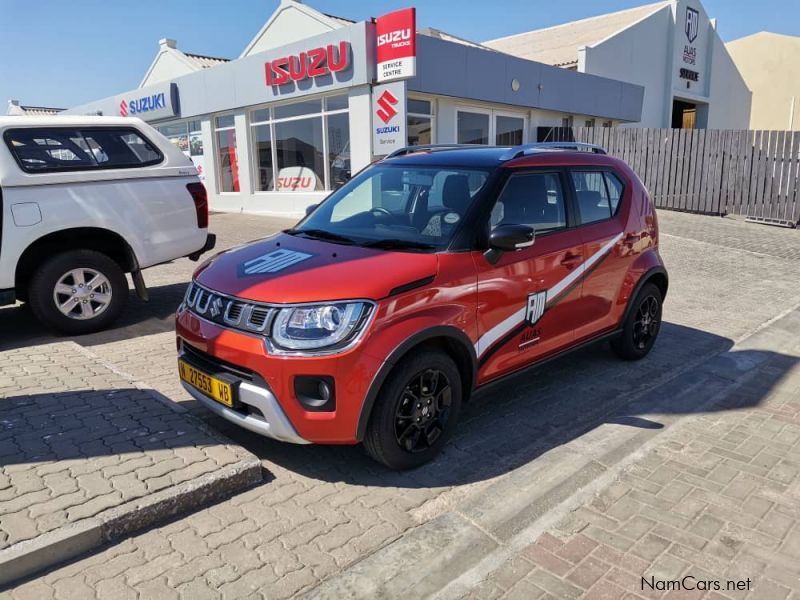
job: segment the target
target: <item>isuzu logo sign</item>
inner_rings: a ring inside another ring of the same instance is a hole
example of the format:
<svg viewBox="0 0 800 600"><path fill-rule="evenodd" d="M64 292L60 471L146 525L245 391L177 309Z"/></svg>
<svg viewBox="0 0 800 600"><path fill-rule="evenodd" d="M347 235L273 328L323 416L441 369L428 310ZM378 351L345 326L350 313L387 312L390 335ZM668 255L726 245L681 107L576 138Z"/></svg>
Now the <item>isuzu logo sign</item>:
<svg viewBox="0 0 800 600"><path fill-rule="evenodd" d="M350 65L350 43L341 40L338 45L330 44L325 47L319 47L291 56L281 57L265 63L265 79L267 87L278 86L311 78L315 78L344 70Z"/></svg>
<svg viewBox="0 0 800 600"><path fill-rule="evenodd" d="M414 77L416 73L416 29L415 8L408 8L384 15L376 19L376 48L377 82L385 82Z"/></svg>
<svg viewBox="0 0 800 600"><path fill-rule="evenodd" d="M689 43L693 43L697 37L699 28L699 11L688 6L686 10L685 29L685 33Z"/></svg>

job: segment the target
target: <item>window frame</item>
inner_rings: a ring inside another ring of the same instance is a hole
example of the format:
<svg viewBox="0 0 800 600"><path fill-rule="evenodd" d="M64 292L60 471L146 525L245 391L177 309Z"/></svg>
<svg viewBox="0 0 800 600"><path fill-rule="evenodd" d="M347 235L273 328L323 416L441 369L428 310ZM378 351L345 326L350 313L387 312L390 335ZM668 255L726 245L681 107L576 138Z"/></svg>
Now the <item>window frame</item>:
<svg viewBox="0 0 800 600"><path fill-rule="evenodd" d="M487 203L484 213L481 217L481 222L486 223L486 236L491 232L491 214L494 207L501 197L512 178L525 175L548 174L554 174L558 177L562 190L564 205L566 226L539 233L535 231L535 238L544 237L555 234L561 234L572 230L579 226L575 216L576 207L574 203L574 191L569 181L571 177L565 168L561 167L520 167L508 169L508 173L502 180L497 193L493 195L492 201Z"/></svg>
<svg viewBox="0 0 800 600"><path fill-rule="evenodd" d="M15 126L4 131L3 138L8 149L21 171L30 175L46 173L64 173L102 171L106 170L144 168L154 166L164 162L164 154L161 148L157 145L140 130L132 126L90 126L84 127L78 126L59 125L55 126ZM20 159L14 149L11 139L12 132L25 131L76 131L84 138L84 132L105 131L110 131L134 133L149 145L158 154L158 158L136 164L122 165L102 165L95 162L94 166L77 165L73 167L57 167L37 169L29 169Z"/></svg>
<svg viewBox="0 0 800 600"><path fill-rule="evenodd" d="M212 146L215 176L215 183L218 195L233 195L242 193L241 176L238 166L238 156L237 158L237 176L239 179L239 191L223 191L220 184L222 180L222 175L221 171L222 165L219 154L220 147L219 142L218 133L222 131L228 131L233 130L235 137L237 132L236 121L236 113L229 111L212 114L210 121L212 132ZM232 125L218 126L218 119L221 117L227 117L229 116L233 117L234 121ZM240 141L237 136L236 143L236 150L238 155Z"/></svg>
<svg viewBox="0 0 800 600"><path fill-rule="evenodd" d="M429 120L431 128L431 144L437 144L436 115L437 109L436 102L436 98L422 95L412 94L407 99L406 124L407 130L406 139L406 143L410 145L408 141L408 133L409 129L408 124L408 119L412 117ZM430 106L430 112L427 114L408 110L408 101L412 101L410 100L417 101L428 102Z"/></svg>
<svg viewBox="0 0 800 600"><path fill-rule="evenodd" d="M566 174L570 185L569 190L572 199L578 227L584 227L607 222L615 219L619 216L624 200L626 191L628 187L624 178L612 166L574 165L566 168ZM621 192L619 202L615 211L608 218L584 223L581 217L579 204L577 198L577 191L573 177L573 172L582 173L588 172L593 173L601 173L603 176L603 181L606 188L606 193L610 204L611 199L608 186L606 179L608 172L615 177L621 185Z"/></svg>
<svg viewBox="0 0 800 600"><path fill-rule="evenodd" d="M278 152L275 141L276 131L275 124L314 118L321 118L322 126L323 182L323 190L310 193L328 193L332 192L330 171L328 119L329 115L350 114L349 94L345 91L340 90L321 96L307 97L280 102L273 102L251 107L247 111L246 115L247 125L247 138L248 150L250 154L251 186L253 195L283 193L297 194L299 192L277 191ZM273 175L272 179L273 183L272 189L259 190L256 179L259 169L257 152L255 152L255 139L251 132L256 127L265 125L269 127ZM320 100L320 111L288 117L274 118L274 108L315 100ZM328 97L347 96L348 104L346 108L328 110ZM256 112L266 110L268 115L266 120L253 121L253 116ZM348 135L350 134L348 118Z"/></svg>

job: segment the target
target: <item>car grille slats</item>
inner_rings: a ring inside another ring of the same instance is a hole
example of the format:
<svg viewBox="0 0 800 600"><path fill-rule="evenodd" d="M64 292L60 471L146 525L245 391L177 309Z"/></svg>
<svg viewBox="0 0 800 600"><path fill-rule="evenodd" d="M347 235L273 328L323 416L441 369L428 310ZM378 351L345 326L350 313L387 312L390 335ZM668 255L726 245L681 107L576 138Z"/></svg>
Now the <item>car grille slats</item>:
<svg viewBox="0 0 800 600"><path fill-rule="evenodd" d="M268 329L276 312L275 308L234 298L203 287L193 281L189 286L183 302L189 311L207 320L223 326L251 332L264 334Z"/></svg>

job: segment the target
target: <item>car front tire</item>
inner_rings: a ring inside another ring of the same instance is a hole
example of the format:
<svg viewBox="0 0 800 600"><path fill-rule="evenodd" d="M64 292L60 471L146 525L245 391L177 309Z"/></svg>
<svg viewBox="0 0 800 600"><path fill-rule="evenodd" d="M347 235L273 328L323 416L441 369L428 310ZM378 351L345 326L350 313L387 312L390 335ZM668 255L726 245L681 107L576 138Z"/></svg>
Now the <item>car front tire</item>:
<svg viewBox="0 0 800 600"><path fill-rule="evenodd" d="M432 460L443 448L456 426L461 408L463 392L460 374L456 365L448 355L439 351L425 350L410 355L401 360L389 375L377 399L363 443L369 455L391 469L398 470L412 469Z"/></svg>
<svg viewBox="0 0 800 600"><path fill-rule="evenodd" d="M662 309L663 297L659 287L652 283L646 283L634 299L629 313L623 325L623 330L620 336L611 341L611 347L618 356L626 360L639 360L643 358L650 352L661 329Z"/></svg>
<svg viewBox="0 0 800 600"><path fill-rule="evenodd" d="M29 302L34 315L47 327L67 335L80 335L95 332L106 328L119 316L127 300L128 286L124 272L116 262L104 254L91 250L82 249L64 252L45 261L34 273L28 289Z"/></svg>

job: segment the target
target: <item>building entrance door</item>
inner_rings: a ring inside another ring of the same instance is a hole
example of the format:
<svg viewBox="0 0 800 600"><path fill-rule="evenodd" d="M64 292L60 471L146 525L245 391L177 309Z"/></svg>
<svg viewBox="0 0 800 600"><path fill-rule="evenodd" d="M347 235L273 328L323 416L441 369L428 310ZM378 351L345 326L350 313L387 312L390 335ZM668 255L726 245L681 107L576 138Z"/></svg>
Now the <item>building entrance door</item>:
<svg viewBox="0 0 800 600"><path fill-rule="evenodd" d="M697 106L696 104L674 99L673 103L671 123L671 128L690 129L694 129L697 125Z"/></svg>

